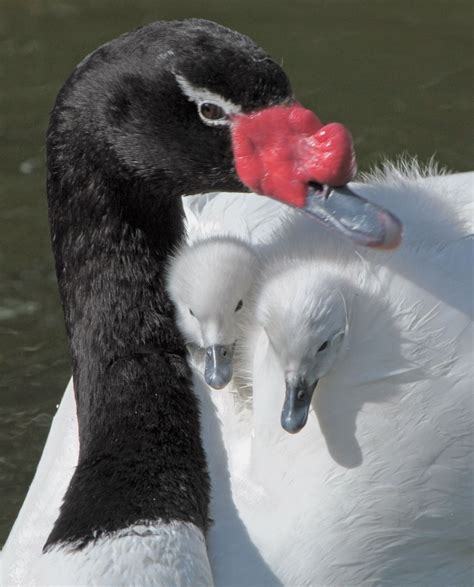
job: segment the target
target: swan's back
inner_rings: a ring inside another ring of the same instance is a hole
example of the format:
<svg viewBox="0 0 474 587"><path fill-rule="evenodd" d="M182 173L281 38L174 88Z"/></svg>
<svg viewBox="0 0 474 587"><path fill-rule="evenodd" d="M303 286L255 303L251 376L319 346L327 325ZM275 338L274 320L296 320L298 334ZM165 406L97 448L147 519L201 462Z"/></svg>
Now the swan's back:
<svg viewBox="0 0 474 587"><path fill-rule="evenodd" d="M397 163L387 162L377 169L362 176L364 184L353 184L364 190L375 202L389 206L390 210L399 216L404 224L404 233L403 242L418 243L418 245L434 245L463 238L474 233L474 172L447 174L435 164L421 165L414 160L402 160Z"/></svg>

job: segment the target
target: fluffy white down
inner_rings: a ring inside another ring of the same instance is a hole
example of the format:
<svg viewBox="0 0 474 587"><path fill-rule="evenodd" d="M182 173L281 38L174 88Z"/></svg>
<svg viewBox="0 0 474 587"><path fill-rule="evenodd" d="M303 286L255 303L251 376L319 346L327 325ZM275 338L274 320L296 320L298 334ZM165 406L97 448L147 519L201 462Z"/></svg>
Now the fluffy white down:
<svg viewBox="0 0 474 587"><path fill-rule="evenodd" d="M269 392L258 394L264 405L255 405L255 415L233 395L207 391L196 373L195 388L202 402L203 437L208 455L213 485L211 516L216 520L208 537L208 553L216 586L243 585L339 586L344 585L433 585L438 587L471 585L472 485L472 393L465 380L472 361L471 321L465 317L472 311L470 265L472 259L470 222L474 183L474 173L424 178L411 168L409 178L390 168L385 176L372 179L373 185L356 184L355 189L397 212L405 224L405 241L399 253L368 253L367 265L380 281L381 301L362 312L352 311L348 348L326 378L321 381L306 428L292 437L279 428L281 373L263 338L258 342L255 360L269 365L258 373L254 384ZM62 451L61 435L67 428L73 446L77 441L73 404L67 391L55 420L34 480L3 553L1 585L22 585L17 569L29 569L38 555L59 508L61 490L41 499L51 487L44 474L53 469L66 487L76 460L73 451ZM236 226L235 234L251 233L252 242L266 242L287 211L278 204L260 197L225 194L184 199L188 218L219 219L219 233L226 226ZM259 438L267 458L258 465ZM248 215L249 229L242 222L240 211ZM392 311L387 324L386 303ZM357 340L350 340L351 333L359 333Z"/></svg>

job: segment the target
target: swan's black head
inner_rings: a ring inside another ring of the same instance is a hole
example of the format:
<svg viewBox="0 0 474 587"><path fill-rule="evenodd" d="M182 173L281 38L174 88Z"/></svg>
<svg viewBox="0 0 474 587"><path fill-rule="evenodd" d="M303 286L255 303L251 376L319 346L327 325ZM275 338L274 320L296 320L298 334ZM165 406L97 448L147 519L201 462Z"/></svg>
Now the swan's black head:
<svg viewBox="0 0 474 587"><path fill-rule="evenodd" d="M356 168L351 136L342 125L335 123L324 126L314 114L294 101L289 81L282 68L248 37L211 22L197 19L157 22L122 36L101 47L79 64L59 94L52 116L48 136L48 188L53 225L58 226L54 211L58 193L62 208L67 200L72 210L67 226L76 225L85 212L100 223L103 215L119 217L136 226L153 225L164 209L169 209L169 198L211 191L241 191L249 189L300 207L305 206L309 183L343 185L353 178Z"/></svg>
<svg viewBox="0 0 474 587"><path fill-rule="evenodd" d="M53 114L49 135L50 168L69 166L72 173L82 173L78 167L83 161L86 175L99 168L108 181L143 182L156 189L156 196L192 194L213 190L245 190L235 173L229 125L223 120L219 121L220 107L224 105L232 111L248 112L284 102L291 96L290 84L283 70L248 37L208 21L192 19L184 21L157 22L122 36L101 47L79 64L59 95Z"/></svg>

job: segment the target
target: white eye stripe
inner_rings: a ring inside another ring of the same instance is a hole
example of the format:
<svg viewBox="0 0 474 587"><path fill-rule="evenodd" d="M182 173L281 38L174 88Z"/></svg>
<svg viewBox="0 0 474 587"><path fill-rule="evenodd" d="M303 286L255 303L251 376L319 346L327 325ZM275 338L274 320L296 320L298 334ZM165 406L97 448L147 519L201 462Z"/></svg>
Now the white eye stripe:
<svg viewBox="0 0 474 587"><path fill-rule="evenodd" d="M175 78L183 93L188 99L196 104L198 108L198 112L201 119L205 123L212 126L219 125L227 125L231 123L228 119L214 120L205 118L201 113L201 106L206 103L211 103L221 108L227 116L235 115L241 113L241 107L229 100L205 88L195 87L181 75L175 74Z"/></svg>

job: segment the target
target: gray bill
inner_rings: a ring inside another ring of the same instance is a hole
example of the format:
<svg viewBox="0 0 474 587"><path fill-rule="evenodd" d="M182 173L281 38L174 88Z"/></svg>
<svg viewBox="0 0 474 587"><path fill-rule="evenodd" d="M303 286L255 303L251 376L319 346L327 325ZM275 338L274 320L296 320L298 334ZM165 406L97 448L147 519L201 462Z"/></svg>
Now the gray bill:
<svg viewBox="0 0 474 587"><path fill-rule="evenodd" d="M387 249L394 249L401 243L402 225L398 218L388 211L380 206L371 202L356 194L346 186L335 188L327 186L314 186L310 185L303 210L325 224L337 230L356 243L364 246Z"/></svg>
<svg viewBox="0 0 474 587"><path fill-rule="evenodd" d="M222 389L229 383L232 378L233 370L233 355L234 345L214 345L207 348L206 351L204 377L207 384L214 389Z"/></svg>

